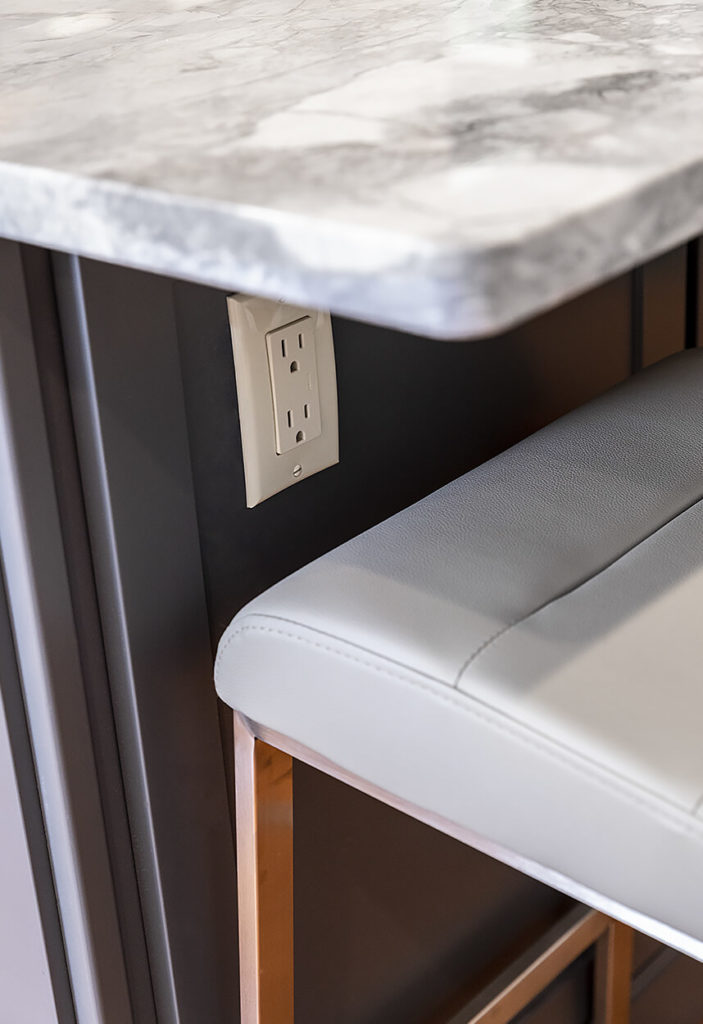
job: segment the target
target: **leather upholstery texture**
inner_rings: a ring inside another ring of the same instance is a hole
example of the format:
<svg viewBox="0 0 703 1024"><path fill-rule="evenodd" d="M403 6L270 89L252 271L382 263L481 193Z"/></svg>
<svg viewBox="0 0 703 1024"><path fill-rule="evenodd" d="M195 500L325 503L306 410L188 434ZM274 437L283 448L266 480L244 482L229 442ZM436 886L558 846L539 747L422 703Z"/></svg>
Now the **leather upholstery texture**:
<svg viewBox="0 0 703 1024"><path fill-rule="evenodd" d="M703 353L696 349L671 357L567 416L271 588L238 614L220 641L215 680L220 697L253 721L304 745L350 773L590 891L648 920L644 928L681 946L668 929L690 938L686 950L703 956Z"/></svg>

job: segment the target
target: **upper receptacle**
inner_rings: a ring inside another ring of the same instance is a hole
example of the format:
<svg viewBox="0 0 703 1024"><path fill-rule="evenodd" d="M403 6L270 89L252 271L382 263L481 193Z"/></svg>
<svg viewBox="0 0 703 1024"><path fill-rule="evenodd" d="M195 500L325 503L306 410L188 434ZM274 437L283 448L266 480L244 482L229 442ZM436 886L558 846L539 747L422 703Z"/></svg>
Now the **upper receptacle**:
<svg viewBox="0 0 703 1024"><path fill-rule="evenodd" d="M306 317L266 333L266 344L273 399L277 454L284 454L312 439L320 436L322 429L314 325L311 317Z"/></svg>

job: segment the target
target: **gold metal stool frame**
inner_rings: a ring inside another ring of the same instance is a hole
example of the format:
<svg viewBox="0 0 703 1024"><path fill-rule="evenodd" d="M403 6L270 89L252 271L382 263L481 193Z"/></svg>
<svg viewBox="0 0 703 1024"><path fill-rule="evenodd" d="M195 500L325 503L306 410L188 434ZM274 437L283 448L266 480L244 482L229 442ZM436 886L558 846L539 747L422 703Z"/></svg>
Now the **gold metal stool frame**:
<svg viewBox="0 0 703 1024"><path fill-rule="evenodd" d="M348 774L302 746L253 724L234 712L236 816L240 951L241 1024L294 1024L293 897L293 757L304 762L397 809L465 842L460 829ZM596 947L593 1024L629 1024L633 930L598 911L576 906L445 1024L507 1024L591 945Z"/></svg>

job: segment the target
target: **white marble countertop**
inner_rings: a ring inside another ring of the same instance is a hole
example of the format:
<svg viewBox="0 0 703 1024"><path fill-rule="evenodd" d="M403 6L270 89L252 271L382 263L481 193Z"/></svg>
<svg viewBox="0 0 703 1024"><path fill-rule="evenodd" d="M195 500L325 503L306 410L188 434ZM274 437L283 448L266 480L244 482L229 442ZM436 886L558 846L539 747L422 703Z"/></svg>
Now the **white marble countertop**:
<svg viewBox="0 0 703 1024"><path fill-rule="evenodd" d="M445 338L487 334L527 317L703 231L703 0L193 0L92 0L0 0L0 235L232 289L274 296Z"/></svg>

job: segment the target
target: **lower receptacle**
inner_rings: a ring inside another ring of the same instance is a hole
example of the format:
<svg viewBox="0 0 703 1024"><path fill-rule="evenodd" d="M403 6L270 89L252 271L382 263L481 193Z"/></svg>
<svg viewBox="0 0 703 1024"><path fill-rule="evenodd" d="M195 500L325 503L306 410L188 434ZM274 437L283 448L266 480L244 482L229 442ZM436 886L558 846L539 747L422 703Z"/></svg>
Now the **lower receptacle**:
<svg viewBox="0 0 703 1024"><path fill-rule="evenodd" d="M281 490L338 462L337 385L330 314L249 296L233 295L228 301L237 386L242 444L248 507L252 507Z"/></svg>

